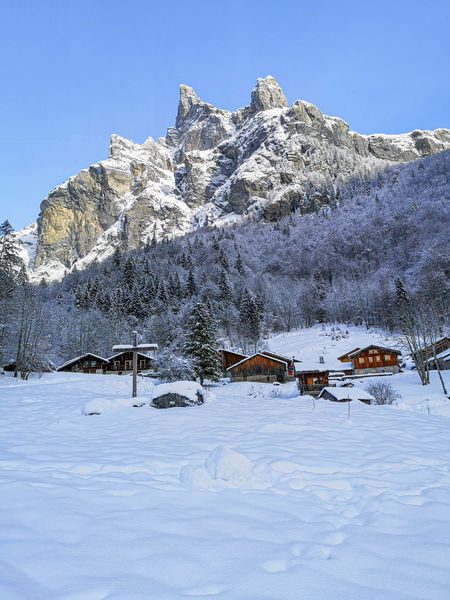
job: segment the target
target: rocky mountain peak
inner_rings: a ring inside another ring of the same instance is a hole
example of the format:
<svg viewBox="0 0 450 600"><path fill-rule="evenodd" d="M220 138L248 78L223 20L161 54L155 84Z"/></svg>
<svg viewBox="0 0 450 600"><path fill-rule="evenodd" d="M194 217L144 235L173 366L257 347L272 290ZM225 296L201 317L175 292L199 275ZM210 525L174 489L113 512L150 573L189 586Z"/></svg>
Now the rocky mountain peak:
<svg viewBox="0 0 450 600"><path fill-rule="evenodd" d="M197 95L193 88L182 83L179 88L179 100L177 116L176 121L176 127L179 128L188 114L193 105L200 104L200 100Z"/></svg>
<svg viewBox="0 0 450 600"><path fill-rule="evenodd" d="M34 280L61 278L74 267L83 268L91 262L109 256L117 246L127 251L155 239L167 239L209 225L222 226L244 220L275 221L293 212L307 214L339 202L339 190L353 178L375 177L392 163L415 161L423 157L450 149L450 130L420 131L397 135L361 135L349 130L349 126L339 118L325 115L316 106L304 101L294 102L290 108L278 83L271 76L257 80L249 106L230 112L201 101L191 86L181 85L176 127L169 128L165 139L156 142L150 138L139 144L118 135L111 136L108 158L88 167L51 191L42 203L36 231L32 234L21 232L22 246L30 257L28 264Z"/></svg>
<svg viewBox="0 0 450 600"><path fill-rule="evenodd" d="M277 108L284 108L288 106L286 98L280 86L272 76L268 76L264 78L258 78L256 85L251 94L250 112L253 114L257 112Z"/></svg>

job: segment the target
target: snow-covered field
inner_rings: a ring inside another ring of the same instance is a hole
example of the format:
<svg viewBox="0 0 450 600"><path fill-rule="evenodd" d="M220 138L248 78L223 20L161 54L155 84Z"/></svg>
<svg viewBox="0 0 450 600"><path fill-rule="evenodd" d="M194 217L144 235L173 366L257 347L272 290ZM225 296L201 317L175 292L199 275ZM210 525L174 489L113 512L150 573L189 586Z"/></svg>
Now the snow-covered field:
<svg viewBox="0 0 450 600"><path fill-rule="evenodd" d="M216 597L231 600L403 600L446 600L450 593L450 420L439 403L439 387L435 377L425 393L434 399L430 415L420 403L423 392L415 374L407 373L389 378L404 396L398 407L368 406L352 402L349 421L346 406L297 396L295 387L245 383L216 386L203 406L157 410L145 405L137 409L121 401L130 395L130 378L117 376L53 374L28 382L16 382L8 377L0 377L1 418L0 455L0 598L6 600L167 600ZM82 413L87 403L96 399L112 400L102 414L88 417ZM146 399L152 384L140 382L140 395Z"/></svg>

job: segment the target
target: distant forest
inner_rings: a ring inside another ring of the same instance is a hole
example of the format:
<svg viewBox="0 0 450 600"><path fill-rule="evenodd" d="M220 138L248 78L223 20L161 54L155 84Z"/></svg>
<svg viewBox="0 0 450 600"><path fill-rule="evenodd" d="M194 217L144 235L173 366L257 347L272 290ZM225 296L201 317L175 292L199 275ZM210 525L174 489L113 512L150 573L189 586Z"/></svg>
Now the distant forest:
<svg viewBox="0 0 450 600"><path fill-rule="evenodd" d="M143 338L181 355L191 306L199 300L209 307L215 319L218 341L246 352L259 347L270 334L323 323L352 323L394 331L398 328L395 307L395 280L400 277L411 300L434 306L442 328L448 326L449 315L450 153L445 152L412 163L390 167L372 179L355 178L339 189L330 190L330 205L314 213L302 215L295 212L280 221L269 223L247 221L229 228L207 229L160 243L153 242L136 251L124 253L118 248L110 258L81 272L72 272L60 283L41 282L39 286L31 286L15 258L8 233L4 231L0 246L0 357L3 363L15 359L26 344L33 344L35 361L45 358L57 364L88 351L104 356L110 356L113 344L130 340L132 330L137 329Z"/></svg>

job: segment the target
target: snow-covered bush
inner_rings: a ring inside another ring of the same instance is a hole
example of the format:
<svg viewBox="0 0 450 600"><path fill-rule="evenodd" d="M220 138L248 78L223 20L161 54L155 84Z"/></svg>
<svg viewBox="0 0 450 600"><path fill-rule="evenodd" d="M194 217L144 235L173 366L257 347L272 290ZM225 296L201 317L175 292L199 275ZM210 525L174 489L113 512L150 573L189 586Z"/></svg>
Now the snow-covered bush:
<svg viewBox="0 0 450 600"><path fill-rule="evenodd" d="M366 390L368 392L373 396L375 400L372 404L384 405L388 405L392 404L396 401L402 397L397 390L392 386L392 384L385 381L379 381L377 382L372 382L367 385Z"/></svg>
<svg viewBox="0 0 450 600"><path fill-rule="evenodd" d="M156 362L156 370L160 379L165 382L171 382L175 381L195 379L192 360L183 356L178 355L170 349L166 349L158 355Z"/></svg>

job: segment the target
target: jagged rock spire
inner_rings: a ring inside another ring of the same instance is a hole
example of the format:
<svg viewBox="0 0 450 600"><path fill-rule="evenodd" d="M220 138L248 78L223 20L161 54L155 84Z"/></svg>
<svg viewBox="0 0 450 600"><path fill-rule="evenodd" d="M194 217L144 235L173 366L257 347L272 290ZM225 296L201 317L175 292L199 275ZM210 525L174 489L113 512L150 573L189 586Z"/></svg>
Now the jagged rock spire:
<svg viewBox="0 0 450 600"><path fill-rule="evenodd" d="M179 89L180 91L178 109L176 121L176 127L178 128L182 123L185 118L189 112L192 106L200 103L200 100L194 90L189 86L181 84Z"/></svg>
<svg viewBox="0 0 450 600"><path fill-rule="evenodd" d="M288 106L286 98L280 86L272 76L268 76L264 78L258 78L256 85L251 94L251 99L250 110L253 113L274 108L282 108Z"/></svg>

